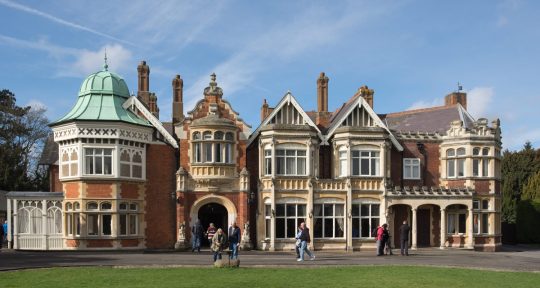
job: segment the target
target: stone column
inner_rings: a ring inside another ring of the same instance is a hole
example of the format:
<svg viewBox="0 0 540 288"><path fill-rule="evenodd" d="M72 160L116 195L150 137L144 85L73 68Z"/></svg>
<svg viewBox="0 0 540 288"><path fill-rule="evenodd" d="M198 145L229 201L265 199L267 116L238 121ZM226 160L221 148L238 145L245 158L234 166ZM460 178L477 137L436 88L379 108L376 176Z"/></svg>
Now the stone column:
<svg viewBox="0 0 540 288"><path fill-rule="evenodd" d="M440 220L440 249L445 249L446 235L446 210L443 208L441 208L440 211L441 215Z"/></svg>
<svg viewBox="0 0 540 288"><path fill-rule="evenodd" d="M47 200L42 200L42 237L41 235L42 241L42 248L46 250L48 250L47 240L48 236L47 229Z"/></svg>
<svg viewBox="0 0 540 288"><path fill-rule="evenodd" d="M8 224L9 225L8 230L12 230L13 232L13 237L12 242L13 240L12 247L14 249L18 249L18 212L17 199L13 199L13 207L14 207L13 211L14 211L13 217L14 223L13 221L13 226Z"/></svg>
<svg viewBox="0 0 540 288"><path fill-rule="evenodd" d="M7 217L8 229L7 233L8 249L12 249L13 248L12 237L12 220L11 222L12 216L12 207L11 203L12 199L7 199ZM1 224L3 225L3 223L0 223Z"/></svg>
<svg viewBox="0 0 540 288"><path fill-rule="evenodd" d="M412 249L415 250L417 249L417 210L418 209L414 208L412 210L412 232Z"/></svg>
<svg viewBox="0 0 540 288"><path fill-rule="evenodd" d="M352 190L351 185L350 178L347 178L347 184L346 182L347 188L346 210L346 222L345 226L346 232L346 250L349 252L353 252L352 229Z"/></svg>
<svg viewBox="0 0 540 288"><path fill-rule="evenodd" d="M470 249L474 249L474 242L473 237L474 239L473 224L474 226L473 220L474 222L473 215L473 211L472 206L469 210L468 208L469 213L468 218L469 219L467 227L467 236L468 234L467 241L467 247Z"/></svg>

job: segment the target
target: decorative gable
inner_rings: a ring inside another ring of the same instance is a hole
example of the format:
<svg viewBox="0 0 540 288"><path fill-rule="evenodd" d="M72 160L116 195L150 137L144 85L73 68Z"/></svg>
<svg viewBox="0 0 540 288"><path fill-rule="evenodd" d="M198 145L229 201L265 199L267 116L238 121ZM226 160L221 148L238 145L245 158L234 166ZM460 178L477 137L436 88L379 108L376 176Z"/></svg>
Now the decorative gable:
<svg viewBox="0 0 540 288"><path fill-rule="evenodd" d="M298 103L294 97L289 91L287 93L273 110L271 114L266 117L265 119L256 130L250 137L248 143L248 147L257 136L261 128L266 125L273 124L300 125L308 125L314 128L322 141L324 139L320 130L317 126L311 119L304 110Z"/></svg>
<svg viewBox="0 0 540 288"><path fill-rule="evenodd" d="M307 122L303 115L296 108L289 100L280 109L276 111L275 115L269 119L269 124L280 124L299 125L303 125L307 124Z"/></svg>
<svg viewBox="0 0 540 288"><path fill-rule="evenodd" d="M360 127L375 127L377 126L375 121L373 118L366 110L363 106L358 105L354 107L354 108L349 114L342 122L340 126L341 127L345 126Z"/></svg>

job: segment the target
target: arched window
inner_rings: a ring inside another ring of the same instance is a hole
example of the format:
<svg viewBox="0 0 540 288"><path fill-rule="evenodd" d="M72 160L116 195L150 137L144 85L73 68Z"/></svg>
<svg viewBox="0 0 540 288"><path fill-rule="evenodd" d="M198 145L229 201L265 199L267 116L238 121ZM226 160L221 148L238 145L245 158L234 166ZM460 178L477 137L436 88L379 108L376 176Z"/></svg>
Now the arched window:
<svg viewBox="0 0 540 288"><path fill-rule="evenodd" d="M214 134L214 139L217 140L223 140L224 136L224 133L220 131L216 131Z"/></svg>
<svg viewBox="0 0 540 288"><path fill-rule="evenodd" d="M90 202L88 203L87 204L87 210L97 210L98 208L98 204L95 202Z"/></svg>
<svg viewBox="0 0 540 288"><path fill-rule="evenodd" d="M193 140L199 140L201 139L201 135L200 132L195 132L191 135L193 135Z"/></svg>
<svg viewBox="0 0 540 288"><path fill-rule="evenodd" d="M111 210L112 208L112 207L111 203L107 202L103 202L102 204L101 202L101 210Z"/></svg>

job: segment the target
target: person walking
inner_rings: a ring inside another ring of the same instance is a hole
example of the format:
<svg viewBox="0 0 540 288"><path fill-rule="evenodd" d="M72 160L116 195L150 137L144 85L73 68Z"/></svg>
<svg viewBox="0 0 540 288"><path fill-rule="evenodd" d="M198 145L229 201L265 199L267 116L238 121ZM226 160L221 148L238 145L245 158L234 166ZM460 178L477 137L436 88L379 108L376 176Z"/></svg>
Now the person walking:
<svg viewBox="0 0 540 288"><path fill-rule="evenodd" d="M296 241L295 246L296 258L297 260L300 259L300 254L301 242L300 237L302 233L302 228L301 230L300 225L297 229L297 234L295 236Z"/></svg>
<svg viewBox="0 0 540 288"><path fill-rule="evenodd" d="M225 234L221 228L219 228L214 235L211 242L211 249L213 252L213 258L214 262L218 259L222 260L222 252L224 247L225 247L227 240L227 238Z"/></svg>
<svg viewBox="0 0 540 288"><path fill-rule="evenodd" d="M203 233L203 228L200 222L200 220L197 220L195 224L192 228L191 230L192 234L192 251L193 253L196 249L200 254L201 241L204 231Z"/></svg>
<svg viewBox="0 0 540 288"><path fill-rule="evenodd" d="M3 238L4 242L8 243L8 222L9 221L5 220L2 226L3 230ZM13 235L13 230L11 234Z"/></svg>
<svg viewBox="0 0 540 288"><path fill-rule="evenodd" d="M229 256L230 259L237 259L238 257L238 247L241 239L240 229L237 225L236 221L234 221L229 228L228 241L229 239L229 249L231 252Z"/></svg>
<svg viewBox="0 0 540 288"><path fill-rule="evenodd" d="M216 228L213 223L210 223L208 228L206 232L207 237L209 245L213 244L212 243L212 239L216 232Z"/></svg>
<svg viewBox="0 0 540 288"><path fill-rule="evenodd" d="M383 224L383 225L378 227L377 232L376 242L377 246L377 256L383 256L384 254L384 231L388 225L387 224Z"/></svg>
<svg viewBox="0 0 540 288"><path fill-rule="evenodd" d="M401 255L404 256L409 256L408 251L409 239L410 227L405 219L399 229L400 233L400 243Z"/></svg>
<svg viewBox="0 0 540 288"><path fill-rule="evenodd" d="M310 260L314 260L315 259L315 255L310 251L308 247L308 243L310 243L310 239L309 228L307 228L305 222L302 222L300 225L301 232L299 238L301 242L300 246L299 259L296 260L299 261L304 261L304 253L306 253L309 257L310 255Z"/></svg>

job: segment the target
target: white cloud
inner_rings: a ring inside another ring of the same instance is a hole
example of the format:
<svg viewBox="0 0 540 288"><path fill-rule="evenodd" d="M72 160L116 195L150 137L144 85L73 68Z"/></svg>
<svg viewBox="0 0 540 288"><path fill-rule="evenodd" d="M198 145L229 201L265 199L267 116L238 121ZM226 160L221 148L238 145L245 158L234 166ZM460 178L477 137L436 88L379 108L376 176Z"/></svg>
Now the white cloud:
<svg viewBox="0 0 540 288"><path fill-rule="evenodd" d="M127 68L131 60L132 56L132 52L119 44L109 44L102 47L97 51L82 50L77 57L76 61L73 63L69 72L78 75L87 75L99 71L104 63L104 58L105 52L107 53L108 65L111 70L116 71L120 71Z"/></svg>
<svg viewBox="0 0 540 288"><path fill-rule="evenodd" d="M0 44L8 45L21 48L37 50L43 51L54 57L61 57L70 55L73 56L79 54L81 50L77 49L59 46L49 43L47 39L44 37L36 41L29 41L11 37L4 35L0 34Z"/></svg>
<svg viewBox="0 0 540 288"><path fill-rule="evenodd" d="M360 23L369 21L370 17L376 17L389 10L384 8L370 9L367 5L351 2L350 5L362 5L362 9L349 6L344 8L341 15L336 15L324 7L318 6L309 7L296 14L294 19L277 25L250 39L248 43L242 43L236 53L201 76L187 89L185 95L187 111L191 110L200 98L204 88L209 81L209 75L213 72L217 73L219 85L223 88L225 94L230 98L234 92L247 87L251 87L259 72L268 69L274 61L286 62L303 53L308 53L320 48L321 46L334 44L347 34L353 27L357 27Z"/></svg>
<svg viewBox="0 0 540 288"><path fill-rule="evenodd" d="M42 102L38 100L34 99L32 99L24 106L29 106L33 108L30 108L34 110L39 109L43 109L47 110L47 106Z"/></svg>
<svg viewBox="0 0 540 288"><path fill-rule="evenodd" d="M489 117L493 117L493 115L490 115L490 106L494 96L494 89L491 87L475 87L468 92L467 99L467 111L476 119L481 117L484 118Z"/></svg>
<svg viewBox="0 0 540 288"><path fill-rule="evenodd" d="M95 30L88 27L77 24L57 17L30 7L7 0L0 0L0 4L20 11L39 16L41 17L68 27L84 31L107 38L128 44L133 45L134 44L124 40L115 37Z"/></svg>
<svg viewBox="0 0 540 288"><path fill-rule="evenodd" d="M404 110L414 110L419 109L428 108L436 106L440 106L443 105L443 98L437 98L430 101L425 101L423 100L415 102L409 107Z"/></svg>

